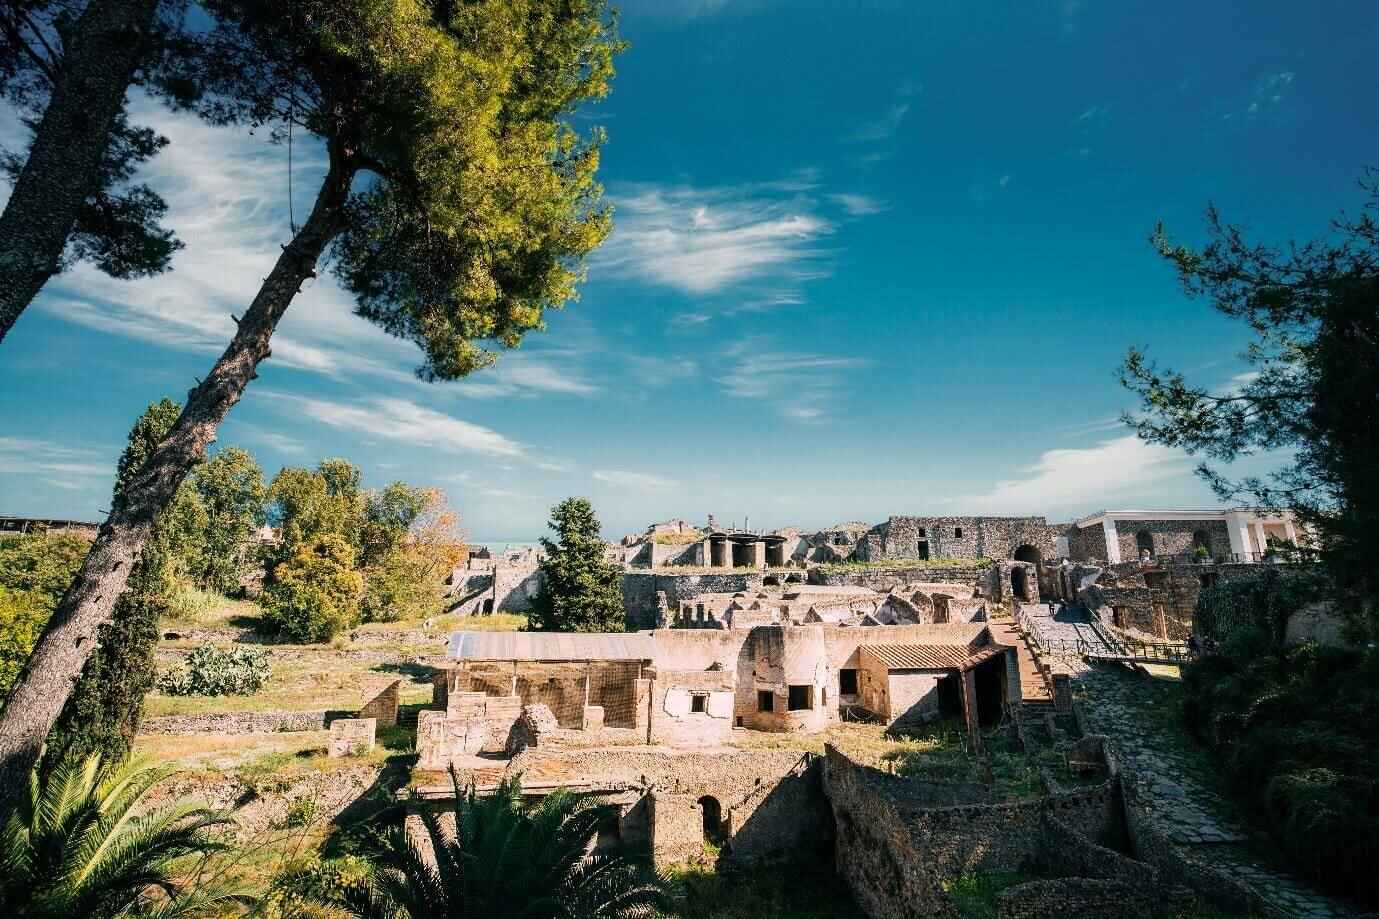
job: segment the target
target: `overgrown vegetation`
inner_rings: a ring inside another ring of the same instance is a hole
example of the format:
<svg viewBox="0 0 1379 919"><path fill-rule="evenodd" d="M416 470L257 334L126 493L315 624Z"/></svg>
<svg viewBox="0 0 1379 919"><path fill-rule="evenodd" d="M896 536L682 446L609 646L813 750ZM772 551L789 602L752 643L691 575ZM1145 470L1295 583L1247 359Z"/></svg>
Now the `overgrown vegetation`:
<svg viewBox="0 0 1379 919"><path fill-rule="evenodd" d="M89 548L89 540L72 534L33 533L0 538L0 697L5 694L15 679L70 581L80 566Z"/></svg>
<svg viewBox="0 0 1379 919"><path fill-rule="evenodd" d="M79 763L62 763L34 777L28 792L0 828L0 898L8 915L32 919L115 919L156 915L164 918L217 916L244 899L209 875L204 857L227 850L217 833L230 822L226 815L187 802L139 814L141 799L167 773L130 764L104 770L96 756Z"/></svg>
<svg viewBox="0 0 1379 919"><path fill-rule="evenodd" d="M1292 864L1331 892L1354 898L1370 909L1379 906L1379 877L1372 871L1379 838L1379 724L1379 651L1370 646L1359 650L1325 649L1313 644L1285 647L1280 639L1274 595L1266 589L1235 588L1236 614L1253 602L1258 624L1252 627L1236 621L1218 652L1184 668L1184 714L1189 731L1216 753L1218 766L1246 813L1269 833Z"/></svg>
<svg viewBox="0 0 1379 919"><path fill-rule="evenodd" d="M210 644L205 644L191 652L181 667L165 671L159 675L156 686L165 695L184 696L197 695L201 696L248 695L259 691L271 676L271 668L268 651L246 648L220 649Z"/></svg>

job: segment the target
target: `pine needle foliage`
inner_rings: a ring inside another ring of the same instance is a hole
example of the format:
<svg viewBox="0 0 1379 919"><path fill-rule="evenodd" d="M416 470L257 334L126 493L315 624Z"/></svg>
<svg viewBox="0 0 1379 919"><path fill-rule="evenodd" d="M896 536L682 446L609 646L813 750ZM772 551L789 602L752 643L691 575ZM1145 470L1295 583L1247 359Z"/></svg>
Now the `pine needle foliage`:
<svg viewBox="0 0 1379 919"><path fill-rule="evenodd" d="M532 631L589 632L621 632L625 630L625 612L622 594L622 570L606 559L600 524L587 498L571 497L554 507L549 527L557 534L557 541L543 539L544 558L540 562L542 588L533 600L528 629Z"/></svg>

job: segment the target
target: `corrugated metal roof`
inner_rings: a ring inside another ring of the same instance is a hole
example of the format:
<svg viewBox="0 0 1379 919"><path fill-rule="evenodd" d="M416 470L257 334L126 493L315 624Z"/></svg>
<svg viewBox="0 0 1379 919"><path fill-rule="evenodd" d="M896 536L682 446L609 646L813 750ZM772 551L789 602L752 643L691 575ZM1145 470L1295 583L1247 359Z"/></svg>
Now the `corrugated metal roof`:
<svg viewBox="0 0 1379 919"><path fill-rule="evenodd" d="M1004 645L987 645L971 650L961 646L943 645L886 645L865 645L859 648L859 654L870 656L889 670L940 670L953 669L966 670L992 657L1005 653Z"/></svg>
<svg viewBox="0 0 1379 919"><path fill-rule="evenodd" d="M451 637L446 656L456 660L488 660L511 661L652 660L655 656L655 639L650 633L555 633L533 632L454 632Z"/></svg>

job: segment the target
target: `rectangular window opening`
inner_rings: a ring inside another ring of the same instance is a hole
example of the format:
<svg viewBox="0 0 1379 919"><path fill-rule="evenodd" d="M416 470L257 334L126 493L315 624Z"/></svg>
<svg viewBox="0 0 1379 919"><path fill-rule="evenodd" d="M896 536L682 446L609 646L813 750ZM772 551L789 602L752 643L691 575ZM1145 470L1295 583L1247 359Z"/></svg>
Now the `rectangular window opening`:
<svg viewBox="0 0 1379 919"><path fill-rule="evenodd" d="M691 712L696 713L704 713L706 709L707 694L693 694L691 697Z"/></svg>
<svg viewBox="0 0 1379 919"><path fill-rule="evenodd" d="M758 710L762 712L770 712L774 711L774 693L770 691L758 691Z"/></svg>
<svg viewBox="0 0 1379 919"><path fill-rule="evenodd" d="M962 538L963 532L961 527L954 527L954 538Z"/></svg>
<svg viewBox="0 0 1379 919"><path fill-rule="evenodd" d="M813 708L813 687L809 685L790 685L788 693L788 711L808 710Z"/></svg>
<svg viewBox="0 0 1379 919"><path fill-rule="evenodd" d="M843 695L856 695L858 691L858 671L855 669L841 669L839 672L839 692Z"/></svg>

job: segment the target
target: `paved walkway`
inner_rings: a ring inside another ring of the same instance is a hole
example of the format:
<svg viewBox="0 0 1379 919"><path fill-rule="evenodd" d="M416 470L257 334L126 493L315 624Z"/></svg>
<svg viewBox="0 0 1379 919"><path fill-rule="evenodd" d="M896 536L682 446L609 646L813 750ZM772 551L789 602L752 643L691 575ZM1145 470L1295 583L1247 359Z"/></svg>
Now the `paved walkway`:
<svg viewBox="0 0 1379 919"><path fill-rule="evenodd" d="M1069 649L1078 647L1079 642L1091 651L1110 653L1114 650L1105 643L1101 634L1092 626L1090 615L1080 608L1057 605L1052 614L1047 604L1023 604L1022 611L1026 620L1038 634L1041 641L1056 648L1061 644Z"/></svg>
<svg viewBox="0 0 1379 919"><path fill-rule="evenodd" d="M1052 696L1047 684L1039 669L1034 653L1016 627L1013 619L993 619L988 622L988 626L994 640L999 644L1016 647L1019 666L1021 690L1021 699L1026 702L1052 702Z"/></svg>
<svg viewBox="0 0 1379 919"><path fill-rule="evenodd" d="M1246 883L1278 910L1278 915L1326 919L1356 915L1354 911L1263 863L1245 845L1247 830L1233 818L1229 804L1216 792L1201 757L1179 744L1186 742L1179 733L1158 720L1177 716L1168 701L1175 691L1172 684L1120 666L1078 664L1073 666L1076 690L1089 732L1108 736L1124 764L1139 777L1140 798L1149 804L1150 818L1159 825L1186 859L1212 867Z"/></svg>

